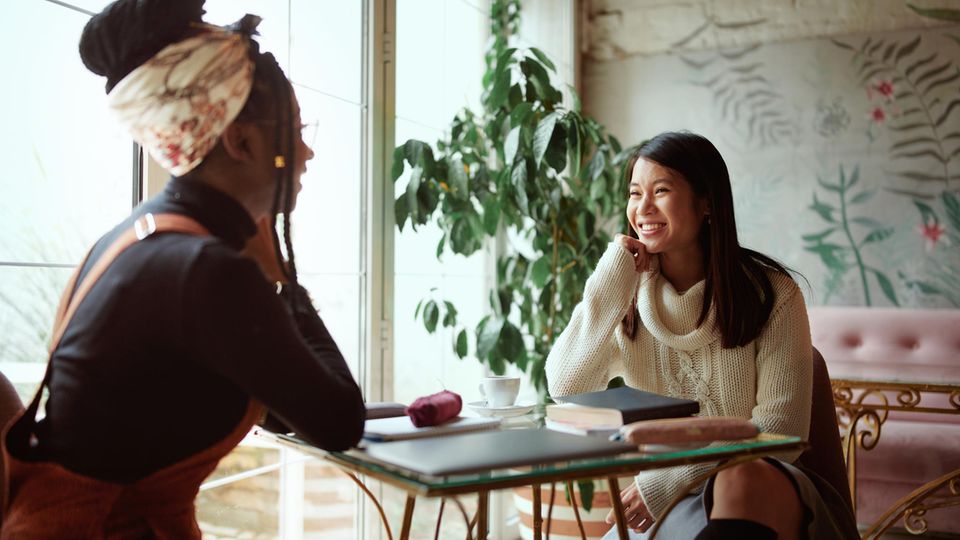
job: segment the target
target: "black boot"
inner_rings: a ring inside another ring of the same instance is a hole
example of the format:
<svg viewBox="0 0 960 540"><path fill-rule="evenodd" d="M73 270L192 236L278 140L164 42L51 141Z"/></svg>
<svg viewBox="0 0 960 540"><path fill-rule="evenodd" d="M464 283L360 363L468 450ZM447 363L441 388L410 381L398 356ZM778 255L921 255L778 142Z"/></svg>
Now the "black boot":
<svg viewBox="0 0 960 540"><path fill-rule="evenodd" d="M738 519L711 519L705 527L695 538L695 540L777 540L777 534L773 529L754 521Z"/></svg>

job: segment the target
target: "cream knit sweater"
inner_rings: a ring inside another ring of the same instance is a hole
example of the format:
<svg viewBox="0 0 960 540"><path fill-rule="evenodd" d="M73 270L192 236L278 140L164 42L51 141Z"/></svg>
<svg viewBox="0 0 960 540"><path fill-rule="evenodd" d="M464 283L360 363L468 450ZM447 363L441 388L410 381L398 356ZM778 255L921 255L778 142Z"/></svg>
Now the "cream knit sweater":
<svg viewBox="0 0 960 540"><path fill-rule="evenodd" d="M734 349L722 349L719 332L714 329L713 311L701 327L695 327L702 305L705 284L704 280L680 295L655 269L641 274L637 273L630 253L620 245L611 243L587 282L582 301L575 309L570 323L557 340L545 363L550 395L556 397L604 389L611 378L621 375L630 387L699 401L701 416L731 416L749 419L763 431L808 437L812 388L811 341L804 299L795 282L785 275L769 272L776 295L775 304L767 324L754 342ZM700 464L641 472L635 479L641 495L654 518L659 519L668 503L697 476L715 465ZM622 333L621 321L636 290L641 321L635 341ZM778 456L788 462L797 459L799 452Z"/></svg>

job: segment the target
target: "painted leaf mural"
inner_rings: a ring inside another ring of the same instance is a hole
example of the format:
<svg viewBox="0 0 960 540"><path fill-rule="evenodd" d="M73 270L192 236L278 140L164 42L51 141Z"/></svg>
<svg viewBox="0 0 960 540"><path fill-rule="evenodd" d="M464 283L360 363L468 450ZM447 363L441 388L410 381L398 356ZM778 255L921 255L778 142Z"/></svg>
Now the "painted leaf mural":
<svg viewBox="0 0 960 540"><path fill-rule="evenodd" d="M924 277L913 277L902 271L898 272L898 277L911 289L918 294L944 299L954 307L960 308L960 248L960 196L953 192L945 191L940 196L940 202L944 219L941 220L940 215L934 207L924 202L914 201L923 219L917 226L917 231L922 238L928 258L929 267ZM928 256L939 251L940 257Z"/></svg>
<svg viewBox="0 0 960 540"><path fill-rule="evenodd" d="M625 140L638 141L665 130L689 129L707 136L719 149L729 168L741 244L773 256L806 277L804 292L811 304L960 308L960 25L946 25L917 30L891 31L750 46L633 58L597 72L593 78L618 89L602 120ZM607 90L598 86L592 90L600 95Z"/></svg>
<svg viewBox="0 0 960 540"><path fill-rule="evenodd" d="M890 302L899 305L893 284L885 272L868 264L864 257L864 251L885 240L893 234L893 229L880 222L855 212L874 194L869 188L863 188L854 193L860 178L859 165L853 167L849 177L840 166L838 183L832 183L820 178L816 180L825 193L823 201L814 192L813 203L809 206L828 226L824 230L804 235L805 249L818 255L829 271L826 283L825 301L834 293L847 273L852 270L857 272L862 287L864 304L868 306L873 304L871 289L874 282Z"/></svg>
<svg viewBox="0 0 960 540"><path fill-rule="evenodd" d="M942 191L954 188L960 181L955 170L960 152L960 70L951 59L938 51L921 52L922 35L909 39L868 37L858 44L833 39L836 46L851 52L859 80L869 100L872 127L890 129L893 141L889 147L889 157L895 166L892 174L903 183L886 188L892 192L923 199L932 199Z"/></svg>
<svg viewBox="0 0 960 540"><path fill-rule="evenodd" d="M784 98L774 81L765 73L764 62L755 54L762 46L756 45L737 50L712 52L701 55L683 55L678 58L696 73L690 83L710 92L713 107L722 122L730 123L747 143L760 147L781 143L791 138L797 131L792 121L785 112Z"/></svg>

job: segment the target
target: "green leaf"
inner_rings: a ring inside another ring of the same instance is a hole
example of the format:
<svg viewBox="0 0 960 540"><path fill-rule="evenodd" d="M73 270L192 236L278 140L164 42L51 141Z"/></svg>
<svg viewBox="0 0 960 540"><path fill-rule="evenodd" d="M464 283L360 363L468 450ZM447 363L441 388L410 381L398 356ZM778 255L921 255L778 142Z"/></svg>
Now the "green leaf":
<svg viewBox="0 0 960 540"><path fill-rule="evenodd" d="M500 216L500 203L499 198L495 195L488 193L484 195L482 202L483 210L483 228L486 233L491 236L495 235L498 227Z"/></svg>
<svg viewBox="0 0 960 540"><path fill-rule="evenodd" d="M439 260L441 259L446 243L447 235L443 234L438 242L437 247L435 253L435 257Z"/></svg>
<svg viewBox="0 0 960 540"><path fill-rule="evenodd" d="M579 122L576 115L572 114L567 116L569 123L567 131L568 136L567 140L567 144L571 169L570 173L571 177L575 178L579 177L581 162L582 149L581 144Z"/></svg>
<svg viewBox="0 0 960 540"><path fill-rule="evenodd" d="M469 217L462 217L453 222L450 235L450 245L453 252L462 255L469 255L477 251L481 246L480 240L475 234Z"/></svg>
<svg viewBox="0 0 960 540"><path fill-rule="evenodd" d="M894 232L894 228L885 228L883 229L878 229L874 230L863 239L860 245L866 245L864 244L879 242L891 236Z"/></svg>
<svg viewBox="0 0 960 540"><path fill-rule="evenodd" d="M814 193L814 202L807 208L809 208L815 211L826 221L832 223L836 223L832 213L836 210L833 206L820 202Z"/></svg>
<svg viewBox="0 0 960 540"><path fill-rule="evenodd" d="M589 191L589 196L591 200L598 200L602 198L607 192L607 187L604 182L600 181L595 181L590 184Z"/></svg>
<svg viewBox="0 0 960 540"><path fill-rule="evenodd" d="M837 230L837 227L831 227L819 233L809 234L801 236L803 240L809 242L820 242L830 235L832 233Z"/></svg>
<svg viewBox="0 0 960 540"><path fill-rule="evenodd" d="M556 126L548 145L544 159L545 163L559 174L567 168L567 158L566 129L561 121ZM548 185L543 185L543 190L549 190L549 185L557 185L552 182Z"/></svg>
<svg viewBox="0 0 960 540"><path fill-rule="evenodd" d="M960 198L955 194L945 190L941 195L941 200L944 206L949 222L956 231L960 232Z"/></svg>
<svg viewBox="0 0 960 540"><path fill-rule="evenodd" d="M916 199L912 200L920 212L923 223L932 223L936 224L939 223L939 219L935 212L931 206L919 200Z"/></svg>
<svg viewBox="0 0 960 540"><path fill-rule="evenodd" d="M405 145L402 145L395 148L393 155L393 161L391 173L392 179L395 182L402 175L404 168L405 149Z"/></svg>
<svg viewBox="0 0 960 540"><path fill-rule="evenodd" d="M850 199L850 204L859 204L865 202L874 196L877 190L867 190L859 193Z"/></svg>
<svg viewBox="0 0 960 540"><path fill-rule="evenodd" d="M841 185L832 184L828 183L818 176L817 180L820 185L826 189L833 192L840 193L841 191ZM841 183L843 182L842 169L841 170Z"/></svg>
<svg viewBox="0 0 960 540"><path fill-rule="evenodd" d="M526 359L526 350L521 333L518 328L508 321L503 324L499 338L499 350L503 356L508 362L513 363Z"/></svg>
<svg viewBox="0 0 960 540"><path fill-rule="evenodd" d="M432 150L428 144L418 140L410 139L404 145L404 151L408 162L415 168L419 167L429 175L433 170L434 160Z"/></svg>
<svg viewBox="0 0 960 540"><path fill-rule="evenodd" d="M919 15L930 18L955 22L960 22L960 10L947 8L934 8L928 9L917 7L907 2L907 7L908 7Z"/></svg>
<svg viewBox="0 0 960 540"><path fill-rule="evenodd" d="M547 280L551 275L551 255L545 254L534 262L534 263L530 268L530 279L534 286L541 288L546 284Z"/></svg>
<svg viewBox="0 0 960 540"><path fill-rule="evenodd" d="M523 102L514 107L510 114L510 125L512 129L527 122L533 111L533 104L528 102Z"/></svg>
<svg viewBox="0 0 960 540"><path fill-rule="evenodd" d="M846 190L848 190L852 187L858 182L859 178L859 164L853 167L854 168L848 181L845 186Z"/></svg>
<svg viewBox="0 0 960 540"><path fill-rule="evenodd" d="M597 149L587 166L585 173L586 173L586 179L591 182L596 180L602 173L606 165L606 158L605 154L601 149Z"/></svg>
<svg viewBox="0 0 960 540"><path fill-rule="evenodd" d="M411 174L409 181L407 185L405 194L410 216L413 223L419 222L419 213L418 192L420 188L422 176L422 169L415 165Z"/></svg>
<svg viewBox="0 0 960 540"><path fill-rule="evenodd" d="M534 163L536 168L539 168L541 162L543 157L546 152L553 134L556 123L560 116L559 112L554 111L541 119L536 128L533 141Z"/></svg>
<svg viewBox="0 0 960 540"><path fill-rule="evenodd" d="M449 185L455 197L462 199L466 199L469 193L468 178L464 165L460 158L454 158L449 161L448 174Z"/></svg>
<svg viewBox="0 0 960 540"><path fill-rule="evenodd" d="M395 201L394 206L395 219L398 229L402 232L405 222L409 216L409 206L407 200L407 193L403 192Z"/></svg>
<svg viewBox="0 0 960 540"><path fill-rule="evenodd" d="M907 287L916 287L921 293L931 295L941 295L945 293L939 288L927 282L916 280L909 280L902 272L898 272L899 277L906 282Z"/></svg>
<svg viewBox="0 0 960 540"><path fill-rule="evenodd" d="M483 318L478 325L477 332L477 355L480 360L488 359L498 343L500 334L504 324L504 320L500 318L488 316Z"/></svg>
<svg viewBox="0 0 960 540"><path fill-rule="evenodd" d="M870 268L870 270L876 278L884 294L890 302L897 306L900 305L896 297L895 291L891 282L883 273L878 270Z"/></svg>
<svg viewBox="0 0 960 540"><path fill-rule="evenodd" d="M457 336L456 336L454 349L456 354L457 354L458 358L462 359L466 357L468 351L467 334L465 329L461 329Z"/></svg>
<svg viewBox="0 0 960 540"><path fill-rule="evenodd" d="M417 303L414 316L414 320L416 320L419 316L420 311L424 302L423 298Z"/></svg>
<svg viewBox="0 0 960 540"><path fill-rule="evenodd" d="M871 218L859 216L851 219L851 221L872 230L872 229L876 229L883 228L883 223Z"/></svg>
<svg viewBox="0 0 960 540"><path fill-rule="evenodd" d="M921 37L919 34L915 39L900 47L894 58L894 62L896 63L900 61L900 59L912 53L917 47L921 41Z"/></svg>
<svg viewBox="0 0 960 540"><path fill-rule="evenodd" d="M497 74L494 86L489 95L487 106L489 110L495 110L503 105L510 90L511 78L511 74L510 70L505 70Z"/></svg>
<svg viewBox="0 0 960 540"><path fill-rule="evenodd" d="M577 484L580 494L581 503L585 511L589 512L592 508L592 502L594 498L594 485L593 481L578 480Z"/></svg>
<svg viewBox="0 0 960 540"><path fill-rule="evenodd" d="M444 316L442 322L443 327L451 327L457 325L457 317L458 313L455 307L452 303L448 301L444 301L445 309Z"/></svg>
<svg viewBox="0 0 960 540"><path fill-rule="evenodd" d="M810 246L804 246L804 250L816 253L819 255L823 263L832 271L840 273L845 272L849 267L847 263L843 260L842 256L848 248L835 244L817 244Z"/></svg>
<svg viewBox="0 0 960 540"><path fill-rule="evenodd" d="M511 47L504 50L497 56L496 65L498 72L502 72L504 70L512 63L511 58L518 49L514 47Z"/></svg>
<svg viewBox="0 0 960 540"><path fill-rule="evenodd" d="M425 305L423 309L423 320L426 330L430 333L434 333L436 329L439 316L439 310L435 300L429 300Z"/></svg>
<svg viewBox="0 0 960 540"><path fill-rule="evenodd" d="M505 164L510 168L513 164L519 147L520 133L522 126L518 126L511 129L506 138L504 144L504 148Z"/></svg>
<svg viewBox="0 0 960 540"><path fill-rule="evenodd" d="M568 84L567 87L572 98L573 103L572 110L578 113L582 111L582 102L580 97L577 91L573 86Z"/></svg>
<svg viewBox="0 0 960 540"><path fill-rule="evenodd" d="M526 190L526 183L527 179L526 168L526 163L522 160L513 166L511 173L511 179L514 189L518 206L525 215L530 213L528 196Z"/></svg>
<svg viewBox="0 0 960 540"><path fill-rule="evenodd" d="M556 68L554 64L546 55L546 54L539 49L535 47L531 47L530 50L543 65L551 71L556 72Z"/></svg>

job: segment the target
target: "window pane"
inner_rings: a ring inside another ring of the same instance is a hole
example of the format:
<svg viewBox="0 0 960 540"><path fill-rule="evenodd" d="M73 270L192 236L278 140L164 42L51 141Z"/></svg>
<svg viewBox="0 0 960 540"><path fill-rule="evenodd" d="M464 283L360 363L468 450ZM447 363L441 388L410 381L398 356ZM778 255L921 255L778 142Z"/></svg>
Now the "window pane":
<svg viewBox="0 0 960 540"><path fill-rule="evenodd" d="M298 197L297 209L293 216L294 246L299 270L303 272L346 273L357 273L360 268L361 230L361 126L362 118L360 107L297 85L296 89L301 108L302 122L317 122L316 141L305 141L312 145L316 156L307 165L307 172L302 178L303 187Z"/></svg>
<svg viewBox="0 0 960 540"><path fill-rule="evenodd" d="M0 153L6 169L0 180L0 262L58 263L77 264L87 248L104 232L129 213L132 201L133 142L111 119L105 107L104 79L85 70L77 52L80 33L88 17L81 13L49 2L19 1L6 30L0 34L0 48L7 51L31 51L27 54L5 54L0 60L0 70L13 76L0 90L5 129L0 131Z"/></svg>
<svg viewBox="0 0 960 540"><path fill-rule="evenodd" d="M361 103L362 65L362 2L334 0L292 0L291 11L291 78L294 82L354 103Z"/></svg>
<svg viewBox="0 0 960 540"><path fill-rule="evenodd" d="M413 231L408 222L402 232L395 232L394 396L397 401L408 403L417 397L447 388L462 394L466 402L479 399L476 383L482 372L482 366L473 359L458 360L451 348L458 330L440 327L434 334L427 334L422 322L413 318L417 304L425 298L451 301L458 309L458 322L471 337L478 321L486 313L487 259L483 251L466 258L448 251L437 261L436 252L441 233L435 225L429 224ZM433 146L443 135L454 115L465 106L479 111L487 21L487 13L473 3L462 0L397 0L396 145L411 139L419 139ZM410 169L395 185L395 197L404 191ZM455 511L447 520L457 520Z"/></svg>
<svg viewBox="0 0 960 540"><path fill-rule="evenodd" d="M29 401L42 377L48 358L47 348L54 317L61 294L73 271L69 268L56 268L0 266L0 329L0 370L15 386L22 400Z"/></svg>
<svg viewBox="0 0 960 540"><path fill-rule="evenodd" d="M361 320L360 298L361 280L357 275L300 274L300 282L310 293L315 307L355 376L358 372L360 356Z"/></svg>
<svg viewBox="0 0 960 540"><path fill-rule="evenodd" d="M276 470L220 485L216 483L228 481L229 477L279 463L280 449L255 445L240 445L220 461L216 470L206 479L196 500L197 518L205 539L262 538L279 538L281 470Z"/></svg>

